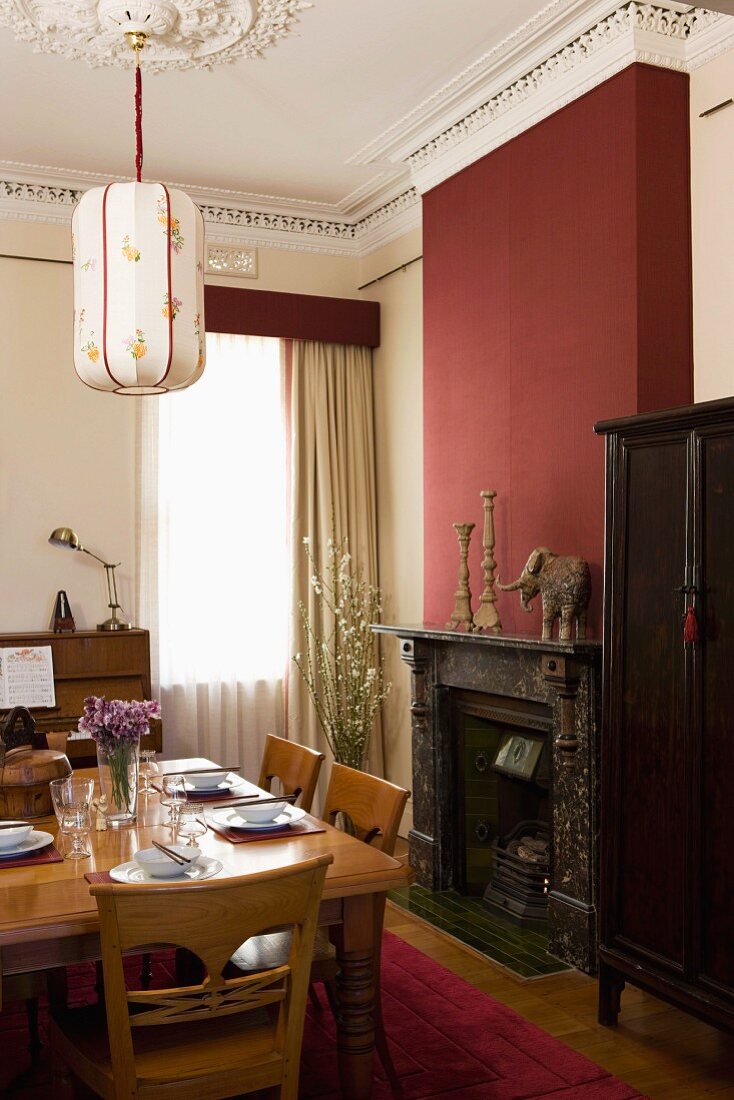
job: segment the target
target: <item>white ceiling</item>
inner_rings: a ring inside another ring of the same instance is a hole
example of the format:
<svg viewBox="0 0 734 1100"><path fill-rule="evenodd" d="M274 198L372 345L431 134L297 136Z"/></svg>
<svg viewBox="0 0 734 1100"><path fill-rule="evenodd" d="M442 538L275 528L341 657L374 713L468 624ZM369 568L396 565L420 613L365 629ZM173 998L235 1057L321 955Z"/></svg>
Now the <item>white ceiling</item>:
<svg viewBox="0 0 734 1100"><path fill-rule="evenodd" d="M206 71L166 72L144 77L144 177L215 190L279 197L348 210L358 192L372 191L402 172L393 164L349 165L348 160L541 10L570 6L566 0L428 0L317 0L301 14L295 33L269 50L261 60L241 60ZM107 176L131 176L134 169L132 72L108 68L90 69L83 63L33 52L30 45L15 40L10 29L0 28L1 162Z"/></svg>

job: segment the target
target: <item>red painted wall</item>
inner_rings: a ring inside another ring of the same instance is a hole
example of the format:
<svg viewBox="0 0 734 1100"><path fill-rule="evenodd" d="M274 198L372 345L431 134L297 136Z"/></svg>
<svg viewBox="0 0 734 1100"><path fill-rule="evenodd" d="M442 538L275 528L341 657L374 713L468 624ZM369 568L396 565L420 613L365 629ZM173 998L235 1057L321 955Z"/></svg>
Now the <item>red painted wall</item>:
<svg viewBox="0 0 734 1100"><path fill-rule="evenodd" d="M604 523L604 447L592 431L595 420L688 402L692 399L691 294L688 135L688 78L682 74L636 64L429 192L424 198L424 301L425 621L446 622L457 584L458 544L452 522L476 522L470 560L473 607L481 594L482 489L495 489L496 559L501 580L514 580L534 546L547 545L559 553L579 553L591 562L593 593L588 634L600 638ZM498 603L505 633L540 633L539 607L530 617L520 610L518 593L500 594Z"/></svg>

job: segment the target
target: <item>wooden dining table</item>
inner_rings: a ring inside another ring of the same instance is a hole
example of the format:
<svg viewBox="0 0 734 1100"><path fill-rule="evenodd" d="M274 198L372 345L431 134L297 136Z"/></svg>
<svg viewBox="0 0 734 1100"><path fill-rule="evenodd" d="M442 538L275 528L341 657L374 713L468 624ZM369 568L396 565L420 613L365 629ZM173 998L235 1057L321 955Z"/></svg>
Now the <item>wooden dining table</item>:
<svg viewBox="0 0 734 1100"><path fill-rule="evenodd" d="M374 910L379 896L410 881L410 869L380 851L326 824L325 831L235 845L211 830L197 841L204 854L222 861L222 875L243 875L289 866L325 852L333 853L333 862L328 869L320 912L320 923L328 926L339 959L337 1040L340 1081L343 1096L349 1100L368 1100L372 1096L374 1047L373 1006L373 963L381 944L375 942ZM49 969L101 958L98 915L84 874L94 871L106 871L133 858L134 852L156 841L170 844L174 838L157 793L139 794L137 823L92 834L91 858L4 869L0 860L0 977ZM165 772L180 772L217 766L203 757L161 762ZM35 826L57 836L56 817L36 820ZM75 771L76 775L96 777L96 769Z"/></svg>

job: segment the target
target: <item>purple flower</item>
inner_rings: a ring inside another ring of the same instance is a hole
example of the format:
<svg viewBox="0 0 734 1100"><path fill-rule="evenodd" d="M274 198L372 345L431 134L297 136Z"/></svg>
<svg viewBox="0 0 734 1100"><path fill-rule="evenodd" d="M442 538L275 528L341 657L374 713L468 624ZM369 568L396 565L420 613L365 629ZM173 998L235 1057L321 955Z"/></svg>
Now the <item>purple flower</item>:
<svg viewBox="0 0 734 1100"><path fill-rule="evenodd" d="M154 700L136 701L112 700L108 702L104 697L89 696L84 701L84 712L79 721L78 728L97 742L107 752L121 742L137 740L148 732L150 720L161 716L160 702Z"/></svg>

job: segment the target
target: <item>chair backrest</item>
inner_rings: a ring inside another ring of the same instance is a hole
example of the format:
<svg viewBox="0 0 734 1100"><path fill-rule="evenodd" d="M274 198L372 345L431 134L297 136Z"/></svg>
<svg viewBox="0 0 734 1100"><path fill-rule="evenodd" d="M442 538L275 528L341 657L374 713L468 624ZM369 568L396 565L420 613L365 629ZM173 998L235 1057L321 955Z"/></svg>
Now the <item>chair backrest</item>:
<svg viewBox="0 0 734 1100"><path fill-rule="evenodd" d="M409 794L406 790L387 781L337 763L332 768L325 803L323 817L333 825L339 813L346 815L351 821L358 838L379 848L388 855L393 855L399 826Z"/></svg>
<svg viewBox="0 0 734 1100"><path fill-rule="evenodd" d="M258 784L263 789L270 790L273 779L278 779L282 786L282 793L296 796L298 804L308 812L311 808L321 767L325 758L324 754L300 744L267 734Z"/></svg>
<svg viewBox="0 0 734 1100"><path fill-rule="evenodd" d="M136 1095L136 1075L131 1028L196 1022L270 1006L274 1047L291 1067L298 1064L311 958L319 906L326 870L334 857L329 853L287 868L210 882L175 884L169 882L142 886L101 884L90 887L99 908L105 993L112 1066L119 1095ZM122 953L164 943L188 949L202 960L207 972L200 984L171 989L130 991L126 990ZM293 934L289 961L273 970L230 979L222 976L230 956L247 939L276 925L291 926Z"/></svg>

